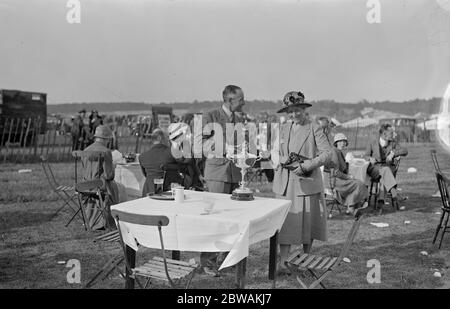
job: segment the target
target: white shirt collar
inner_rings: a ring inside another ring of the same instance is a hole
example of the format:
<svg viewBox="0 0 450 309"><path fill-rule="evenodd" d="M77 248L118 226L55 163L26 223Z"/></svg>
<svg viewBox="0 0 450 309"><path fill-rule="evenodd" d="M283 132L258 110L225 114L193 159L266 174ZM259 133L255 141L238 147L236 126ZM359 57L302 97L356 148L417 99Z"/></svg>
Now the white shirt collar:
<svg viewBox="0 0 450 309"><path fill-rule="evenodd" d="M386 147L388 145L388 141L385 140L381 137L380 136L379 142L381 146L382 147Z"/></svg>

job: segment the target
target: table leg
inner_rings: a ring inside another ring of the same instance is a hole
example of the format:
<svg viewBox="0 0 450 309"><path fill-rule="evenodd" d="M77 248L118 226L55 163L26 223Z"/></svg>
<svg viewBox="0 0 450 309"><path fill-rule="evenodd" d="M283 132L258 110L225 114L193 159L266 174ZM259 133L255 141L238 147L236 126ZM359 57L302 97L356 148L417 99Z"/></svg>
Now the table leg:
<svg viewBox="0 0 450 309"><path fill-rule="evenodd" d="M278 236L278 230L270 239L270 243L269 262L269 275L268 273L269 280L274 280L275 283L276 276L277 260L277 256Z"/></svg>
<svg viewBox="0 0 450 309"><path fill-rule="evenodd" d="M135 267L136 251L130 247L128 246L126 246L126 253L127 259L131 268L133 268ZM127 268L129 267L126 267L126 277L125 288L128 289L134 289L134 283L135 285L134 279L130 277L131 271L132 270Z"/></svg>
<svg viewBox="0 0 450 309"><path fill-rule="evenodd" d="M236 283L237 288L240 289L245 289L246 279L246 266L247 258L244 258L237 264Z"/></svg>

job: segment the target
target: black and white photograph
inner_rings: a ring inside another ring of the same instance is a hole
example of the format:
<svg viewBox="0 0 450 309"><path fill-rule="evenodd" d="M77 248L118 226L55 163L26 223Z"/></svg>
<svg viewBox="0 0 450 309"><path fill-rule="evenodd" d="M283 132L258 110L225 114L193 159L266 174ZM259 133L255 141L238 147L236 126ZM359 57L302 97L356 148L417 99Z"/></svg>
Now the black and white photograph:
<svg viewBox="0 0 450 309"><path fill-rule="evenodd" d="M79 290L119 289L178 290L166 304L255 304L263 306L280 302L278 291L308 289L450 289L450 173L450 0L0 0L0 289Z"/></svg>

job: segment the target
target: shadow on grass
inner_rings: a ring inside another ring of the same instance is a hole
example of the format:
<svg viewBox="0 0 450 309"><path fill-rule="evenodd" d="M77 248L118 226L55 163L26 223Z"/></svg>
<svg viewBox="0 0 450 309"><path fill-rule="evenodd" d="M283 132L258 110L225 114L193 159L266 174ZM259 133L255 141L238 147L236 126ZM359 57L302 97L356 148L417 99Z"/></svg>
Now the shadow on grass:
<svg viewBox="0 0 450 309"><path fill-rule="evenodd" d="M51 221L52 218L54 218L54 214L50 213L35 212L25 211L7 211L1 213L0 220L0 231L7 231L11 229L16 228L39 225Z"/></svg>

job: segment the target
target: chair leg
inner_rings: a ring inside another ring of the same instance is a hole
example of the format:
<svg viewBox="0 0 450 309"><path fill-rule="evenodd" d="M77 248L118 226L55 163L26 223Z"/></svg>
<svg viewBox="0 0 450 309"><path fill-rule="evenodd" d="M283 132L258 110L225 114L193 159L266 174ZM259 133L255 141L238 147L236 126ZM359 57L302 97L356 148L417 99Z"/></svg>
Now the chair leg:
<svg viewBox="0 0 450 309"><path fill-rule="evenodd" d="M190 275L186 285L185 288L186 289L188 289L197 269L195 269Z"/></svg>
<svg viewBox="0 0 450 309"><path fill-rule="evenodd" d="M301 288L308 289L308 286L304 283L303 282L298 276L299 275L296 275L296 279L298 283L303 287Z"/></svg>
<svg viewBox="0 0 450 309"><path fill-rule="evenodd" d="M308 286L299 278L298 273L298 269L294 267L293 267L287 263L285 265L289 270L290 272L296 276L296 279L297 281L303 289L308 289Z"/></svg>
<svg viewBox="0 0 450 309"><path fill-rule="evenodd" d="M56 217L61 210L66 207L66 205L70 207L71 207L68 203L68 201L65 201L59 209L58 207L58 210L53 214L52 218Z"/></svg>
<svg viewBox="0 0 450 309"><path fill-rule="evenodd" d="M450 215L450 213L447 213L446 211L446 217L445 222L442 228L441 237L439 245L439 250L441 247L444 236L446 232L446 227L448 226L448 222Z"/></svg>
<svg viewBox="0 0 450 309"><path fill-rule="evenodd" d="M65 227L66 227L70 224L80 211L80 210L79 208L67 223L66 223Z"/></svg>
<svg viewBox="0 0 450 309"><path fill-rule="evenodd" d="M75 212L77 206L73 200L73 198L76 196L74 195L71 196L64 191L63 192L59 191L55 191L59 198L61 198L64 202L60 208L54 213L52 217L54 217L67 205L71 210ZM71 205L71 203L74 203L75 209Z"/></svg>
<svg viewBox="0 0 450 309"><path fill-rule="evenodd" d="M63 191L64 196L61 197L65 200L67 200L68 205L75 211L75 210L77 206L76 201L75 203L74 199L76 195L76 193L74 193L71 195L69 194L65 191ZM69 204L73 203L74 208Z"/></svg>
<svg viewBox="0 0 450 309"><path fill-rule="evenodd" d="M441 215L439 224L437 225L436 229L432 243L433 244L435 244L435 242L437 238L439 232L442 226L442 223L445 215L445 211L443 211L442 215Z"/></svg>
<svg viewBox="0 0 450 309"><path fill-rule="evenodd" d="M315 280L319 280L320 277L318 277L314 271L310 269L307 270L317 279ZM326 289L325 285L320 281L319 282L319 284L323 287L321 288Z"/></svg>
<svg viewBox="0 0 450 309"><path fill-rule="evenodd" d="M134 278L135 280L138 284L141 289L144 289L144 285L143 287L141 283L140 281L141 280L139 280L137 275L135 275Z"/></svg>
<svg viewBox="0 0 450 309"><path fill-rule="evenodd" d="M81 214L85 230L87 231L91 231L90 227L86 219L86 217L83 206L87 203L82 203L82 201L80 195L81 194L77 194L77 196L79 203L79 207L76 213L81 212Z"/></svg>
<svg viewBox="0 0 450 309"><path fill-rule="evenodd" d="M328 270L326 271L318 278L317 279L317 280L312 283L309 288L311 289L316 287L316 286L320 284L324 287L321 283L322 279L323 280L330 275L332 270Z"/></svg>
<svg viewBox="0 0 450 309"><path fill-rule="evenodd" d="M151 280L151 278L148 278L145 284L144 288L145 290L148 286Z"/></svg>

